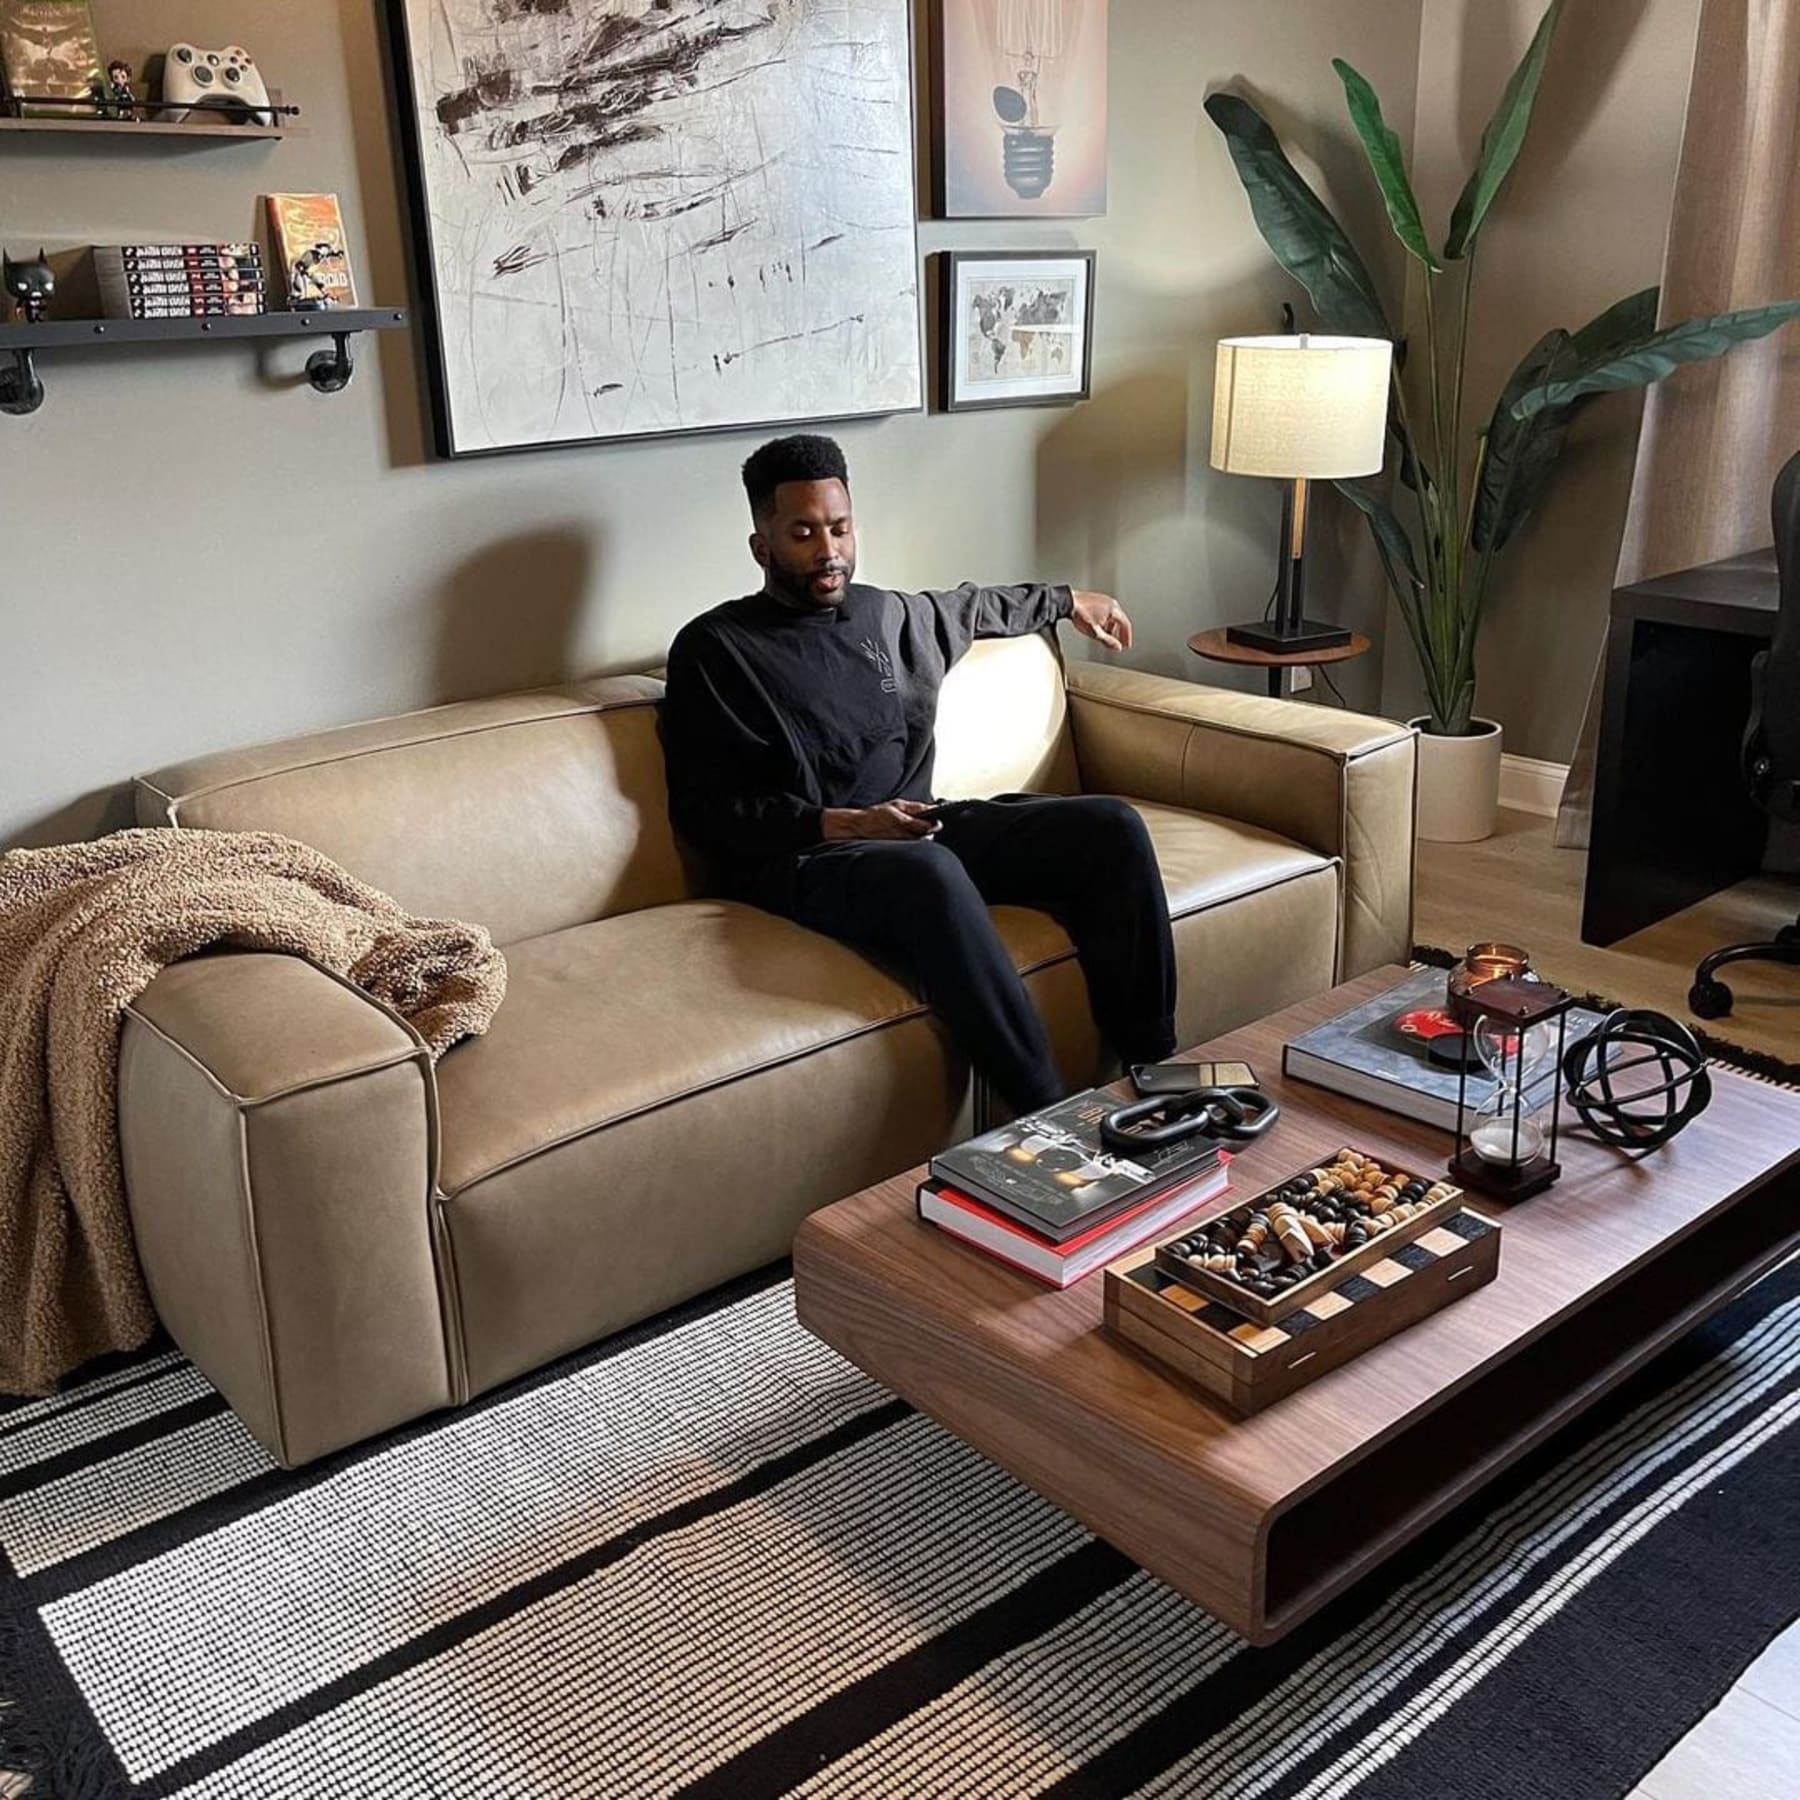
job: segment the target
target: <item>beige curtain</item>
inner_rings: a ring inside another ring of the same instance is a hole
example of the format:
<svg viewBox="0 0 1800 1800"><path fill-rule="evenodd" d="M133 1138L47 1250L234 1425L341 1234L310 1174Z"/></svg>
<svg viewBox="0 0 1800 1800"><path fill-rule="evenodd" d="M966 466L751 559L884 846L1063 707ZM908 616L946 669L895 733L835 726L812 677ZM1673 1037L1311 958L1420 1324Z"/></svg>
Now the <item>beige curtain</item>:
<svg viewBox="0 0 1800 1800"><path fill-rule="evenodd" d="M1661 310L1665 322L1800 296L1800 0L1703 0L1665 262ZM1680 370L1646 395L1634 482L1616 582L1622 585L1748 552L1770 543L1769 496L1775 473L1800 445L1800 327L1791 327L1722 359ZM1558 844L1581 846L1588 842L1601 677L1597 669L1557 829Z"/></svg>

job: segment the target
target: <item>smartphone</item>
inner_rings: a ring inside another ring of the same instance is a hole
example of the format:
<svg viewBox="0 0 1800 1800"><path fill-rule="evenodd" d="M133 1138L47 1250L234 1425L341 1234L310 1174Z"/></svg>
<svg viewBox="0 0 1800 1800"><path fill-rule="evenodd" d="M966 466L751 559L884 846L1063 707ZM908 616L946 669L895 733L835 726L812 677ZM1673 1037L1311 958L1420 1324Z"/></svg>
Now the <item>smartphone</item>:
<svg viewBox="0 0 1800 1800"><path fill-rule="evenodd" d="M1137 1092L1142 1096L1186 1094L1205 1087L1254 1087L1258 1084L1250 1066L1240 1062L1172 1062L1134 1065L1129 1074Z"/></svg>

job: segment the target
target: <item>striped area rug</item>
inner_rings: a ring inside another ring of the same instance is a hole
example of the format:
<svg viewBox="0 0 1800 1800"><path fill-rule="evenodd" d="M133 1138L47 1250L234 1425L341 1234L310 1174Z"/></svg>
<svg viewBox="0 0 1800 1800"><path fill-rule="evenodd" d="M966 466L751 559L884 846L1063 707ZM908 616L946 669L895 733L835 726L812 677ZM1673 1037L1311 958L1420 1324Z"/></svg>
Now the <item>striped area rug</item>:
<svg viewBox="0 0 1800 1800"><path fill-rule="evenodd" d="M1277 1648L1257 1652L819 1345L796 1325L786 1272L777 1271L457 1412L295 1475L275 1470L194 1370L173 1354L110 1369L65 1395L0 1411L0 1767L32 1770L35 1792L72 1800L142 1797L664 1796L987 1796L1594 1800L1625 1794L1800 1609L1795 1497L1800 1485L1800 1270L1789 1264L1485 1497Z"/></svg>

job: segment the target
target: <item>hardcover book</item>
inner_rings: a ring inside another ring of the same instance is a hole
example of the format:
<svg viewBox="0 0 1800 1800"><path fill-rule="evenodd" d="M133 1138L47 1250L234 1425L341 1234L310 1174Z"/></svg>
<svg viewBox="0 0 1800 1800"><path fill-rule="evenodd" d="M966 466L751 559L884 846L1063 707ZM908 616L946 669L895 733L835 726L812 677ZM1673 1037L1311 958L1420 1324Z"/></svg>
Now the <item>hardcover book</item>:
<svg viewBox="0 0 1800 1800"><path fill-rule="evenodd" d="M22 116L67 117L100 112L94 103L84 107L33 104L39 100L88 100L103 79L98 45L88 0L0 0L0 66L4 71L7 90Z"/></svg>
<svg viewBox="0 0 1800 1800"><path fill-rule="evenodd" d="M936 1181L1021 1220L1051 1239L1072 1235L1076 1229L1207 1170L1218 1162L1221 1148L1213 1138L1201 1137L1128 1154L1102 1146L1100 1120L1125 1102L1101 1090L1090 1090L942 1153L932 1160L929 1173Z"/></svg>
<svg viewBox="0 0 1800 1800"><path fill-rule="evenodd" d="M341 211L336 195L271 195L267 197L275 254L283 273L287 306L291 311L354 307L356 302Z"/></svg>
<svg viewBox="0 0 1800 1800"><path fill-rule="evenodd" d="M917 1197L920 1216L956 1237L1056 1288L1065 1288L1177 1226L1228 1189L1230 1175L1224 1166L1215 1166L1192 1179L1139 1200L1103 1223L1085 1225L1079 1234L1063 1243L1051 1242L1005 1214L944 1186L922 1185Z"/></svg>
<svg viewBox="0 0 1800 1800"><path fill-rule="evenodd" d="M1384 1108L1448 1132L1455 1131L1459 1080L1457 1069L1431 1058L1432 1031L1441 1029L1447 982L1443 970L1424 969L1370 1000L1309 1031L1286 1046L1283 1067L1287 1075ZM1525 1085L1524 1106L1528 1113L1550 1103L1559 1074L1552 1061ZM1478 1061L1468 1068L1466 1102L1471 1113L1492 1095L1496 1081ZM1576 1007L1567 1014L1567 1043L1575 1043L1602 1022L1599 1014Z"/></svg>

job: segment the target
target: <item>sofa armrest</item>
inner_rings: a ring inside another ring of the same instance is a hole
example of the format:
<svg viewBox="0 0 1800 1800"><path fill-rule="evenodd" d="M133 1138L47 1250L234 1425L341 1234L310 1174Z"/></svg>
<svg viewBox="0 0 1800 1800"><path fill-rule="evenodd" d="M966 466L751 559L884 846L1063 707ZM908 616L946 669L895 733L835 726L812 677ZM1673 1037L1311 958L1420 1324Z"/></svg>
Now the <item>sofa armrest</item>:
<svg viewBox="0 0 1800 1800"><path fill-rule="evenodd" d="M1375 717L1233 692L1098 664L1077 664L1069 669L1072 727L1085 790L1119 794L1232 818L1279 834L1344 863L1344 910L1340 979L1408 958L1412 946L1417 735L1409 728Z"/></svg>
<svg viewBox="0 0 1800 1800"><path fill-rule="evenodd" d="M451 1401L453 1381L435 1246L436 1086L426 1046L403 1020L346 982L295 956L224 952L200 956L166 968L127 1010L121 1042L118 1105L122 1163L134 1234L154 1305L173 1337L278 1461L293 1467Z"/></svg>

